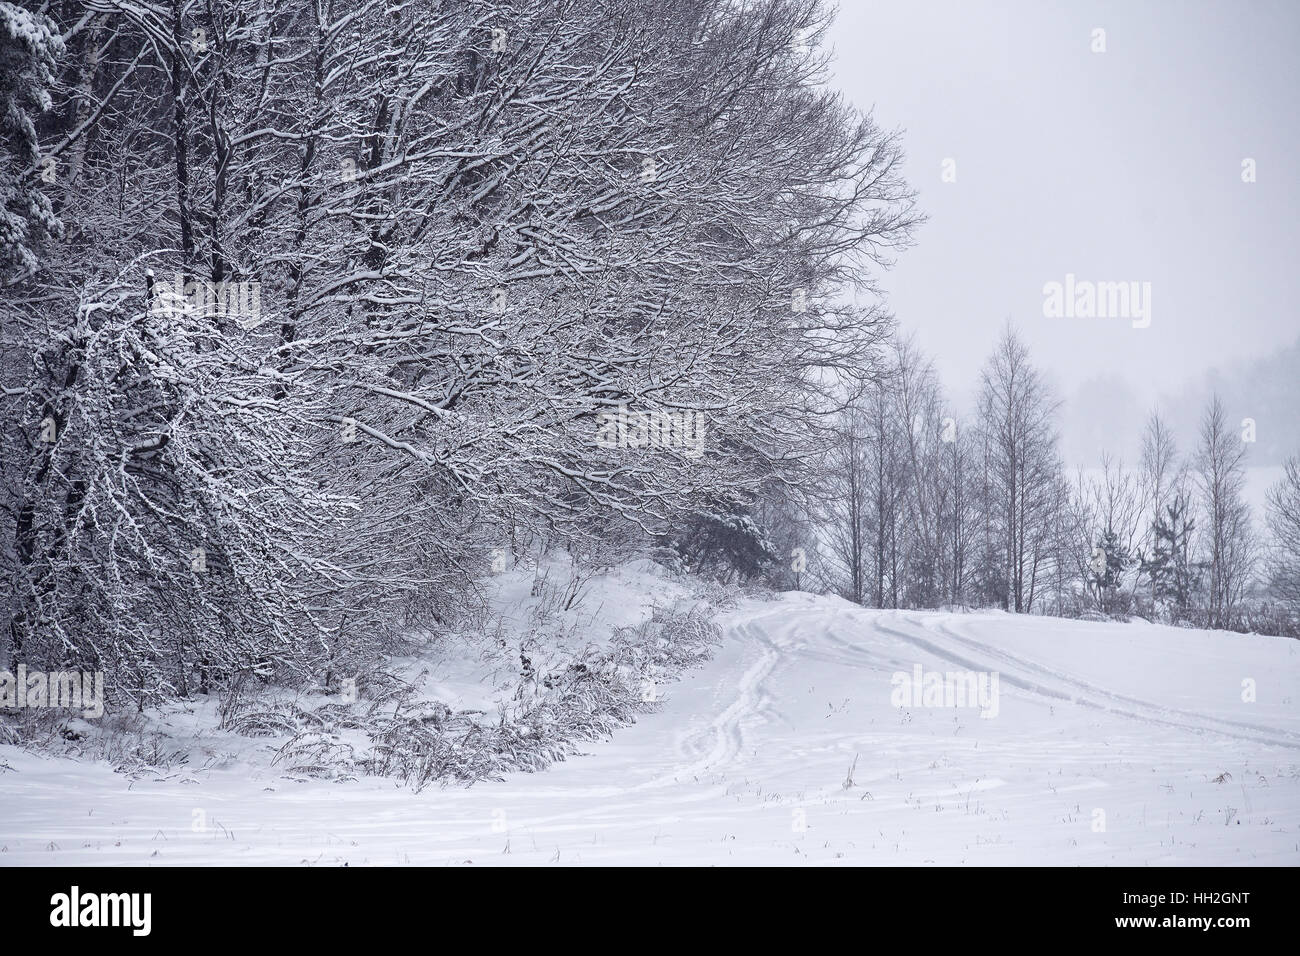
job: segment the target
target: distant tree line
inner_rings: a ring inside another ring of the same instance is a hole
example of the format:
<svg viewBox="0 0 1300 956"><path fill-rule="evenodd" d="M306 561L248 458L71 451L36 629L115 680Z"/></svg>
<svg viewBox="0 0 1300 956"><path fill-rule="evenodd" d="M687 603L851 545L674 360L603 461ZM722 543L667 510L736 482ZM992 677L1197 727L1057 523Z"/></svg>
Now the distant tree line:
<svg viewBox="0 0 1300 956"><path fill-rule="evenodd" d="M823 461L816 503L774 549L816 556L801 582L875 608L923 608L964 605L1055 615L1139 616L1172 623L1296 635L1300 598L1300 459L1290 458L1283 478L1269 493L1265 523L1255 522L1244 495L1248 437L1232 423L1217 395L1211 398L1185 454L1160 413L1152 410L1144 423L1140 460L1129 466L1103 451L1095 468L1069 475L1058 451L1057 415L1060 407L1017 334L1008 326L983 366L975 410L967 416L950 409L931 361L908 338L892 337L879 375L839 413L835 443ZM792 587L794 572L776 563L775 581Z"/></svg>

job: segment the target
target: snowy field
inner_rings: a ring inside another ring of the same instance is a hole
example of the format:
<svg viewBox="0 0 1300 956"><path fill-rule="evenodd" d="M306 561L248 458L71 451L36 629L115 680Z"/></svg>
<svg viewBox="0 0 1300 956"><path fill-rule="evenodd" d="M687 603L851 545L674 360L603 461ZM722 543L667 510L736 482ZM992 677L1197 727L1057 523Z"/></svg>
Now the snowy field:
<svg viewBox="0 0 1300 956"><path fill-rule="evenodd" d="M513 775L507 782L415 792L372 777L345 784L296 780L242 763L154 780L129 780L106 767L0 749L0 863L7 865L221 864L420 865L599 864L828 864L1293 865L1300 862L1300 644L1292 640L1142 625L1096 624L985 613L881 612L796 592L773 602L747 601L724 617L726 637L711 662L667 689L661 709L545 773ZM997 715L981 718L979 708L898 707L894 674L925 672L997 672ZM1254 681L1255 702L1243 701L1243 681Z"/></svg>

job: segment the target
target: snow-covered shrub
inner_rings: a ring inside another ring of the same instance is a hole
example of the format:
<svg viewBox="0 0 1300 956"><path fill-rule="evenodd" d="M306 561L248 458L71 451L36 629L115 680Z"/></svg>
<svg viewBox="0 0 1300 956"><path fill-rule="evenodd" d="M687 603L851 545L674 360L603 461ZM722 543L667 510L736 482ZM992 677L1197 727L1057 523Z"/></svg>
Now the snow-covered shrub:
<svg viewBox="0 0 1300 956"><path fill-rule="evenodd" d="M618 632L605 652L589 653L551 673L536 675L536 693L522 696L519 707L493 716L479 711L454 712L439 702L421 699L413 686L397 686L362 706L294 714L291 719L308 726L280 747L276 763L291 771L337 779L361 773L395 777L418 789L433 784L498 779L512 771L537 771L575 752L579 743L603 738L658 705L659 693L684 670L705 661L720 635L706 604L682 614L668 614ZM365 746L345 732L362 730Z"/></svg>

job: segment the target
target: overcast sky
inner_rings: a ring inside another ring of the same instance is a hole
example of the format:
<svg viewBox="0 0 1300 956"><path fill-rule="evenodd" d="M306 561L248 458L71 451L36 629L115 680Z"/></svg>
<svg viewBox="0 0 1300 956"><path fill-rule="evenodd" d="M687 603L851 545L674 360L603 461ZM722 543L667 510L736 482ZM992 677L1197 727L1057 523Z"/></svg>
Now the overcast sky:
<svg viewBox="0 0 1300 956"><path fill-rule="evenodd" d="M1010 317L1067 399L1113 389L1143 407L1214 366L1270 353L1300 338L1300 133L1300 2L1147 2L940 0L842 0L832 42L836 83L856 106L874 110L879 125L903 128L908 177L929 220L883 283L896 316L933 356L950 392L965 396L1002 325ZM1125 318L1048 318L1043 315L1044 283L1064 282L1067 272L1082 280L1151 282L1150 326L1138 329ZM1242 160L1255 159L1257 182L1242 182ZM943 162L955 160L956 182L942 182ZM1105 53L1092 53L1096 28L1105 30Z"/></svg>

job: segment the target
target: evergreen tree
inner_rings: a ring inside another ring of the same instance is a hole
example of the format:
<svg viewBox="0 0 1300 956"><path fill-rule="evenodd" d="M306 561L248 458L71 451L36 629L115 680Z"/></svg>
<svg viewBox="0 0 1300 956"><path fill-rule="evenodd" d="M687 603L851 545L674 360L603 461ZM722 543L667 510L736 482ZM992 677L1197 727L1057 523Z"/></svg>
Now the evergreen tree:
<svg viewBox="0 0 1300 956"><path fill-rule="evenodd" d="M1089 583L1096 593L1099 606L1103 612L1110 613L1117 609L1117 599L1124 572L1130 565L1130 556L1117 531L1109 527L1102 532L1097 541L1093 560L1089 566Z"/></svg>
<svg viewBox="0 0 1300 956"><path fill-rule="evenodd" d="M689 570L709 574L727 582L753 579L770 570L780 557L754 519L752 505L747 495L733 500L718 500L689 519L684 530L674 543L674 547Z"/></svg>
<svg viewBox="0 0 1300 956"><path fill-rule="evenodd" d="M49 91L57 58L64 48L58 32L46 17L0 0L0 280L9 272L30 273L38 267L33 247L44 235L58 234L59 225L48 197L42 192L41 185L56 181L57 167L54 156L41 157L36 119L52 105Z"/></svg>
<svg viewBox="0 0 1300 956"><path fill-rule="evenodd" d="M1191 539L1196 525L1189 515L1189 502L1181 493L1174 498L1152 524L1152 551L1150 557L1140 556L1140 572L1149 578L1155 603L1167 607L1175 620L1184 619L1191 606L1196 580L1196 567L1191 558Z"/></svg>
<svg viewBox="0 0 1300 956"><path fill-rule="evenodd" d="M1267 522L1273 537L1269 564L1270 584L1274 595L1293 605L1300 604L1300 456L1292 456L1286 463L1283 479L1271 488L1268 493Z"/></svg>

